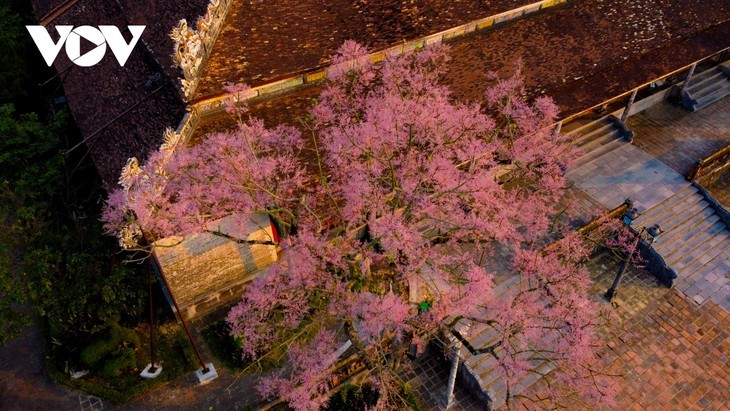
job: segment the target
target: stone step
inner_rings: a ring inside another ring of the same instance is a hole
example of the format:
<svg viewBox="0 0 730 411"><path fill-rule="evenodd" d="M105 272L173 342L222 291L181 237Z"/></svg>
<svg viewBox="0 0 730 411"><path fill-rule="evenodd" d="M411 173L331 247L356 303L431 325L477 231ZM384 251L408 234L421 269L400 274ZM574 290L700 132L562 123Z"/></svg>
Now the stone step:
<svg viewBox="0 0 730 411"><path fill-rule="evenodd" d="M497 342L502 337L497 331L490 327L490 328L481 333L473 340L468 340L474 349L481 349L489 346ZM487 354L483 354L475 356L468 350L464 349L462 353L462 359L470 368L475 369L491 355Z"/></svg>
<svg viewBox="0 0 730 411"><path fill-rule="evenodd" d="M513 396L517 395L534 384L550 372L555 369L555 365L550 362L543 361L534 368L535 372L531 372L517 382L512 389L511 394ZM506 393L506 383L503 389L496 393L495 394L495 399L491 405L492 409L497 409L505 405Z"/></svg>
<svg viewBox="0 0 730 411"><path fill-rule="evenodd" d="M629 144L617 138L612 138L612 141L600 146L589 152L584 155L577 160L575 162L569 171L574 171L582 167L615 150L620 148L624 144Z"/></svg>
<svg viewBox="0 0 730 411"><path fill-rule="evenodd" d="M722 63L705 70L700 73L695 73L691 81L690 87L698 83L701 83L711 78L716 76L718 73L722 74L723 72L722 67Z"/></svg>
<svg viewBox="0 0 730 411"><path fill-rule="evenodd" d="M502 379L498 368L499 364L498 360L489 354L484 354L483 357L485 357L478 367L473 368L479 376L482 382L482 390L489 394L489 387L498 380ZM504 354L504 348L499 348L495 350L495 355L499 356Z"/></svg>
<svg viewBox="0 0 730 411"><path fill-rule="evenodd" d="M613 134L616 130L616 126L612 123L607 121L603 123L599 123L601 127L598 127L587 133L582 134L575 142L579 147L584 147L590 143L597 138L600 138L607 134Z"/></svg>
<svg viewBox="0 0 730 411"><path fill-rule="evenodd" d="M508 292L517 290L519 288L518 286L522 279L521 275L515 275L513 276L494 287L493 291L493 295L496 297L501 296Z"/></svg>
<svg viewBox="0 0 730 411"><path fill-rule="evenodd" d="M712 81L709 81L703 84L695 90L690 92L691 97L696 100L700 100L705 97L720 89L725 88L730 82L724 75L720 75Z"/></svg>
<svg viewBox="0 0 730 411"><path fill-rule="evenodd" d="M686 242L693 233L703 232L712 230L720 218L711 208L708 216L705 210L688 221L680 227L670 233L663 233L658 242L654 247L658 252L664 256L671 254L677 248L679 244Z"/></svg>
<svg viewBox="0 0 730 411"><path fill-rule="evenodd" d="M701 197L698 202L694 196L678 204L678 207L674 209L674 212L670 214L665 214L656 219L651 225L657 224L668 234L672 232L676 228L680 227L682 223L690 219L694 216L700 213L707 208L710 204ZM711 208L708 215L712 214L714 212Z"/></svg>
<svg viewBox="0 0 730 411"><path fill-rule="evenodd" d="M484 354L484 358L480 361L475 362L476 366L471 366L470 369L478 375L482 385L482 390L495 402L503 401L506 390L506 384L503 377L498 360L488 354ZM540 347L549 347L559 338L558 333L546 333L544 338L539 342ZM541 354L532 352L526 353L528 361L539 359L539 363L545 360L540 359ZM505 350L501 347L494 351L497 356L503 355ZM522 349L529 348L517 340L512 343L521 346Z"/></svg>
<svg viewBox="0 0 730 411"><path fill-rule="evenodd" d="M497 408L496 404L505 402L503 397L498 397L498 393L506 389L507 385L505 380L498 371L493 374L486 377L490 378L489 382L485 384L482 388L487 394L492 401L492 409Z"/></svg>
<svg viewBox="0 0 730 411"><path fill-rule="evenodd" d="M725 85L723 87L716 90L710 94L706 96L701 97L697 102L698 103L694 111L708 106L716 102L730 94L730 81L725 81Z"/></svg>
<svg viewBox="0 0 730 411"><path fill-rule="evenodd" d="M694 249L690 253L683 255L678 255L674 258L666 262L668 266L675 269L681 278L684 278L696 271L700 270L705 263L715 257L719 252L726 252L726 248L730 245L730 232L726 229L712 237L703 245L702 249Z"/></svg>
<svg viewBox="0 0 730 411"><path fill-rule="evenodd" d="M712 263L724 259L728 259L730 254L730 243L723 241L722 233L717 235L710 241L706 245L708 248L703 256L682 267L682 271L677 271L680 275L680 279L694 279L696 280L704 277L708 267L712 267ZM678 289L682 290L682 286L687 284L683 282L679 282L677 286ZM730 236L730 230L725 235L726 237Z"/></svg>
<svg viewBox="0 0 730 411"><path fill-rule="evenodd" d="M591 139L586 141L581 145L579 146L587 155L602 147L614 141L621 141L618 136L617 129L612 125L611 127L603 131L599 134L595 134Z"/></svg>
<svg viewBox="0 0 730 411"><path fill-rule="evenodd" d="M668 228L673 226L672 221L682 221L682 218L687 218L694 214L690 210L698 211L697 206L698 204L703 202L704 198L701 197L695 194L695 195L681 199L663 209L644 220L636 223L636 227L641 226L649 227L657 223L664 231L668 231ZM703 208L708 204L706 202L700 207ZM692 213L687 216L686 212Z"/></svg>
<svg viewBox="0 0 730 411"><path fill-rule="evenodd" d="M714 213L713 208L708 209L709 203L703 199L696 201L694 197L677 204L680 206L687 206L683 208L675 208L673 213L669 214L665 214L654 220L654 221L651 225L657 224L661 227L665 234L671 236L682 233L681 229L684 228L683 225L704 212L704 217L708 217Z"/></svg>
<svg viewBox="0 0 730 411"><path fill-rule="evenodd" d="M583 135L591 132L596 129L601 127L605 124L610 123L607 119L608 115L602 117L581 125L575 128L572 128L574 123L576 122L572 122L566 125L564 129L564 133L576 139Z"/></svg>
<svg viewBox="0 0 730 411"><path fill-rule="evenodd" d="M479 323L474 323L467 338L469 342L475 349L484 348L497 342L500 337L496 330L487 324ZM516 293L520 288L522 280L521 276L517 275L511 277L495 287L493 291L495 299L506 296L511 293ZM467 363L472 369L488 355L475 356L468 350L462 350L462 360ZM489 318L488 311L490 310L488 307L482 317Z"/></svg>
<svg viewBox="0 0 730 411"><path fill-rule="evenodd" d="M714 68L704 72L699 75L693 77L690 81L690 85L686 90L693 96L707 86L713 84L719 80L727 79L724 74L719 68Z"/></svg>
<svg viewBox="0 0 730 411"><path fill-rule="evenodd" d="M666 199L660 202L649 210L640 210L642 214L638 217L634 223L637 227L654 225L660 219L668 215L672 215L695 203L704 200L697 195L698 189L689 184L688 185Z"/></svg>
<svg viewBox="0 0 730 411"><path fill-rule="evenodd" d="M661 254L665 260L672 260L677 258L677 256L690 254L694 250L704 248L704 245L710 241L715 236L722 232L727 227L722 223L715 223L706 230L692 232L688 233L688 238L684 241L678 241L673 249Z"/></svg>
<svg viewBox="0 0 730 411"><path fill-rule="evenodd" d="M544 375L548 373L554 369L554 364L546 360L542 354L533 352L529 354L527 361L532 365L531 369L538 372L529 372L513 384L511 391L512 396L516 395L538 381ZM500 379L486 385L488 395L492 400L492 409L498 408L504 405L507 392L507 383ZM558 333L548 333L547 338L540 342L541 347L550 347L558 338Z"/></svg>

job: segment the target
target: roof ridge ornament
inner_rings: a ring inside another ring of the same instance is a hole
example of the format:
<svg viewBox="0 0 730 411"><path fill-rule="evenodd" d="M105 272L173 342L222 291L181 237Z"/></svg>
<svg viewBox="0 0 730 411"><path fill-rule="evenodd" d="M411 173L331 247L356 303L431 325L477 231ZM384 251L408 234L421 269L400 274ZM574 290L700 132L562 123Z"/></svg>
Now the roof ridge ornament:
<svg viewBox="0 0 730 411"><path fill-rule="evenodd" d="M193 96L200 79L199 74L202 70L205 61L209 55L217 37L221 30L231 4L232 0L210 0L204 15L200 16L195 25L189 25L186 19L181 19L178 24L171 31L170 36L174 42L174 50L172 57L176 67L182 68L181 86L185 101L189 101Z"/></svg>

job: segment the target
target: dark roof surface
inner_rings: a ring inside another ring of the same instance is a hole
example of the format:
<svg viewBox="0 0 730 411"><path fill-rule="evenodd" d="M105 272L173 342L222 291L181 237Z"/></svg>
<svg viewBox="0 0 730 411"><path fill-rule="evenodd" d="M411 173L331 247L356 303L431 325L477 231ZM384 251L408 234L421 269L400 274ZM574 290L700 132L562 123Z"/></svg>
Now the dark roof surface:
<svg viewBox="0 0 730 411"><path fill-rule="evenodd" d="M505 75L511 72L517 59L522 58L528 93L533 97L544 93L553 97L561 109L561 118L577 113L730 46L730 2L723 0L689 0L685 1L635 0L627 7L625 1L618 0L577 1L567 6L460 39L452 43L452 61L444 82L451 85L455 98L473 100L482 99L487 71L499 71ZM261 117L270 125L285 123L296 124L295 117L303 114L321 89L320 85L252 105L252 114ZM197 139L209 132L230 129L233 123L224 116L205 118L196 132Z"/></svg>
<svg viewBox="0 0 730 411"><path fill-rule="evenodd" d="M173 1L165 0L120 0L128 21L137 24L147 25L143 38L152 53L168 75L177 76L179 68L173 67L172 57L174 46L169 34L183 17L190 23L196 22L199 17L204 14L208 4L209 0L177 0Z"/></svg>
<svg viewBox="0 0 730 411"><path fill-rule="evenodd" d="M204 75L196 92L196 99L221 93L226 83L242 83L254 85L298 72L327 64L329 58L345 40L355 40L372 48L379 48L440 31L532 3L536 0L351 0L299 0L295 1L235 1L223 29L206 64Z"/></svg>
<svg viewBox="0 0 730 411"><path fill-rule="evenodd" d="M87 144L93 159L105 183L110 187L115 186L122 167L130 156L144 157L160 144L166 127L176 127L184 113L184 106L175 87L164 72L154 53L141 42L135 47L125 67L121 67L108 49L104 60L92 67L79 67L72 64L63 51L58 56L55 65L63 84L69 106L84 138L88 138ZM67 24L77 26L86 24L94 26L106 24L124 27L138 22L130 20L115 0L80 0L47 27L52 33L54 25ZM145 87L145 83L156 75L160 78L150 87ZM145 42L150 38L150 32L145 32L142 37Z"/></svg>
<svg viewBox="0 0 730 411"><path fill-rule="evenodd" d="M31 0L34 11L37 18L40 19L58 7L62 5L69 0Z"/></svg>
<svg viewBox="0 0 730 411"><path fill-rule="evenodd" d="M510 72L517 58L523 59L526 84L533 94L565 87L568 91L574 82L597 73L606 71L605 82L593 83L593 105L632 88L629 79L635 78L634 74L653 73L655 78L665 73L667 65L646 58L640 67L625 67L620 64L625 60L637 59L642 55L652 56L682 39L692 38L716 25L730 21L730 1L726 0L599 0L595 1L576 1L564 7L455 42L452 51L452 66L445 80L454 86L456 98L475 100L481 99L483 90L473 85L485 83L487 71ZM717 52L730 44L730 37L721 37L716 39L706 38L708 50L712 44ZM677 50L674 63L675 69L693 61ZM563 110L573 111L575 107L592 102L582 100L577 106L572 104L562 106ZM566 105L570 99L562 99Z"/></svg>

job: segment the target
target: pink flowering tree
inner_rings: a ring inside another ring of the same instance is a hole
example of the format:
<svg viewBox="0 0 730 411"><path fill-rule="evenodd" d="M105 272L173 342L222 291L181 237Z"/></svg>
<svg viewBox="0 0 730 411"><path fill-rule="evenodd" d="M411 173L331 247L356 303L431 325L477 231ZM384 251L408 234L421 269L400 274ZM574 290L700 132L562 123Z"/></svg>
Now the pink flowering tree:
<svg viewBox="0 0 730 411"><path fill-rule="evenodd" d="M379 391L378 408L402 409L398 373L409 347L423 349L425 342L449 333L457 323L494 328L500 337L491 347L472 347L497 359L507 384L514 384L531 370L530 353L541 353L565 388L597 401L611 396L592 366L598 310L585 296L590 279L581 264L589 250L577 236L568 236L559 247L544 249L567 184L563 170L577 155L567 139L550 129L558 110L548 97L526 102L519 70L508 80L494 77L483 102L456 102L439 79L448 62L448 48L439 45L370 65L365 48L347 41L333 60L324 92L298 125L269 128L249 114L245 106L232 103L228 110L239 119L236 130L207 136L196 144L185 146L172 132L162 149L141 166L131 161L122 178L123 189L111 194L104 219L109 230L118 233L124 246L134 247L141 241L203 231L246 243L217 229L217 222L223 217L243 225L255 214L267 214L280 228L281 240L262 241L282 248L283 258L255 280L227 316L233 333L242 344L242 355L254 361L281 347L289 348L289 368L262 379L259 390L266 397L282 397L297 410L315 410L327 403L328 378L337 362L334 352L347 338L370 372L371 383ZM493 294L494 276L483 264L494 256L494 244L503 244L513 251L509 268L523 279L516 292L503 297ZM246 93L244 87L231 87L232 93Z"/></svg>

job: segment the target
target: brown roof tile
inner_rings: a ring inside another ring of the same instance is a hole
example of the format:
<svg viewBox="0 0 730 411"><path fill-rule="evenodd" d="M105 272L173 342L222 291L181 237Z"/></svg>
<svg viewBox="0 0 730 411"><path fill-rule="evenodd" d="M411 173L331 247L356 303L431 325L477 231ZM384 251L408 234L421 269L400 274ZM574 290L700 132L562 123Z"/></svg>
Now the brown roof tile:
<svg viewBox="0 0 730 411"><path fill-rule="evenodd" d="M452 42L452 62L444 81L452 86L455 98L475 101L482 99L487 70L510 73L517 58L523 59L527 90L533 96L545 93L554 97L564 117L584 110L656 78L730 46L730 4L723 0L690 0L683 2L669 2L658 12L653 0L635 0L632 7L624 7L625 3L617 0L605 0L601 2L576 2L564 7ZM271 125L294 121L290 117L303 114L321 87L314 87L254 104L251 111ZM221 116L203 120L195 135L201 136L211 131L231 128L230 121L221 121Z"/></svg>
<svg viewBox="0 0 730 411"><path fill-rule="evenodd" d="M35 13L37 18L40 19L42 18L58 7L59 7L69 0L32 0L31 2Z"/></svg>
<svg viewBox="0 0 730 411"><path fill-rule="evenodd" d="M89 138L87 143L94 161L105 183L111 187L116 184L121 168L130 156L145 157L150 150L160 144L165 127L176 127L184 113L184 106L168 76L161 72L160 67L152 53L140 43L135 48L124 67L120 67L109 51L100 63L92 67L79 67L72 64L64 52L59 53L55 65L60 74L69 106L84 138ZM94 26L105 24L126 27L128 21L115 0L81 0L58 17L49 26L50 31L57 24L70 24L76 26L87 24ZM160 79L149 88L145 87L145 82L157 74L161 74ZM154 90L168 83L153 95ZM142 39L147 39L145 32Z"/></svg>
<svg viewBox="0 0 730 411"><path fill-rule="evenodd" d="M196 99L221 93L226 83L244 83L253 85L326 64L330 57L345 40L353 39L375 49L440 31L531 3L536 0L416 0L407 2L400 0L299 0L274 2L260 1L235 2L205 68L204 75L196 92Z"/></svg>

